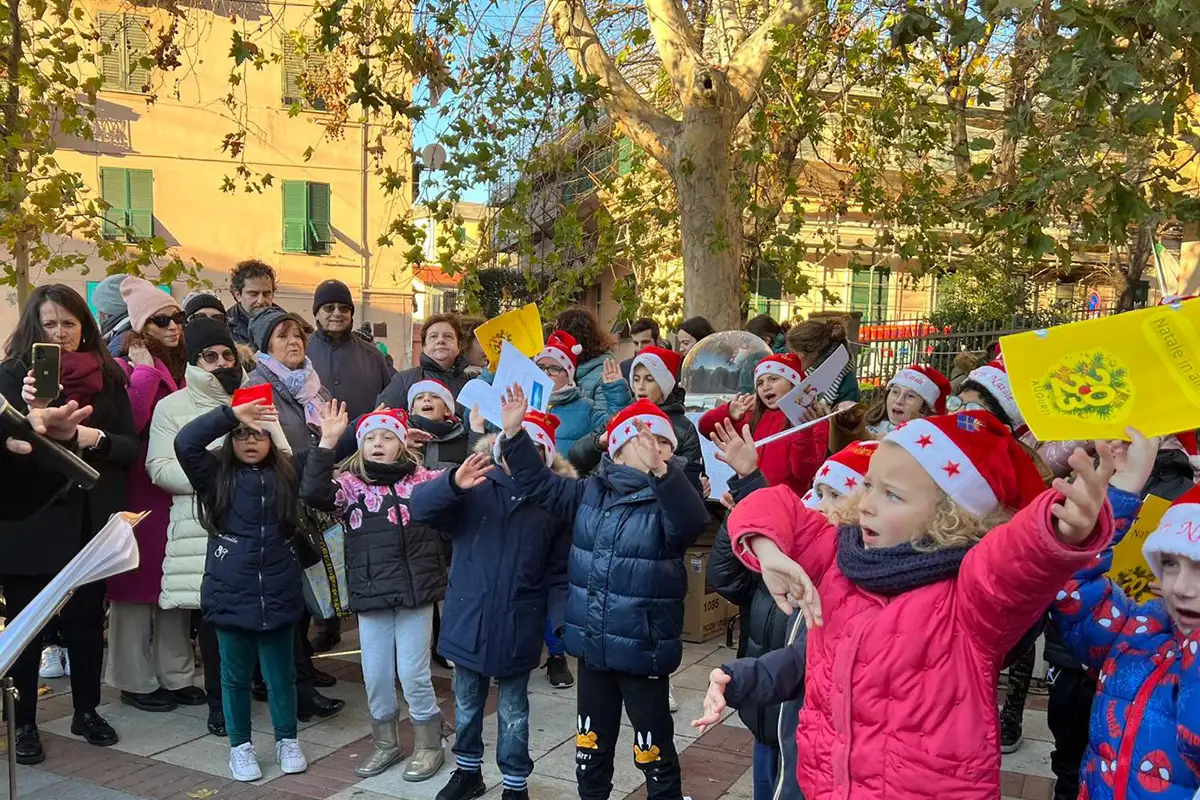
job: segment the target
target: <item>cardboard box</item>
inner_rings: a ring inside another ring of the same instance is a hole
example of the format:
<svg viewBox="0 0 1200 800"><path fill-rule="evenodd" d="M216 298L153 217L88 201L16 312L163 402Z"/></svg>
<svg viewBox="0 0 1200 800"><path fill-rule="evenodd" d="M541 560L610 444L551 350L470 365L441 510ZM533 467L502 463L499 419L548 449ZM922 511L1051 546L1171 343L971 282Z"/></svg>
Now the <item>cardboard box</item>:
<svg viewBox="0 0 1200 800"><path fill-rule="evenodd" d="M731 613L736 613L732 606L713 590L707 580L707 570L711 547L694 547L688 549L684 558L688 579L687 595L685 600L683 642L702 643L724 634L726 623Z"/></svg>

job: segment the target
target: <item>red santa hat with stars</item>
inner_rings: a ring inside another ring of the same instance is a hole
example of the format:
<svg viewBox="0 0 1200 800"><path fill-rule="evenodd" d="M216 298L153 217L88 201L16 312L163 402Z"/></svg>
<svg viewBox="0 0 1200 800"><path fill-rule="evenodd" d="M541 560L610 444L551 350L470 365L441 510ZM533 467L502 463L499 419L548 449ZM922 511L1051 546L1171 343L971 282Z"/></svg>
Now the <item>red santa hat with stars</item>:
<svg viewBox="0 0 1200 800"><path fill-rule="evenodd" d="M548 337L544 348L534 360L536 362L548 358L553 360L566 370L572 382L573 382L579 356L582 352L583 348L571 334L562 330L556 330Z"/></svg>
<svg viewBox="0 0 1200 800"><path fill-rule="evenodd" d="M887 435L884 440L900 446L913 457L952 501L978 518L1002 507L1012 511L1020 510L1046 488L1034 462L1005 425L988 411L973 410L960 413L914 420L903 424Z"/></svg>
<svg viewBox="0 0 1200 800"><path fill-rule="evenodd" d="M914 392L923 399L935 414L946 414L946 399L952 391L951 384L940 371L932 367L920 365L913 365L897 372L888 385L906 388Z"/></svg>
<svg viewBox="0 0 1200 800"><path fill-rule="evenodd" d="M1148 536L1143 546L1143 554L1156 578L1162 579L1162 556L1167 555L1181 556L1194 561L1200 561L1200 484L1190 489L1173 502L1161 519L1155 531Z"/></svg>
<svg viewBox="0 0 1200 800"><path fill-rule="evenodd" d="M973 370L968 375L968 379L983 386L986 391L999 405L1012 422L1015 429L1024 426L1024 419L1017 405L1008 374L1001 354L995 360Z"/></svg>
<svg viewBox="0 0 1200 800"><path fill-rule="evenodd" d="M675 448L678 444L674 429L669 418L659 407L648 400L642 399L631 404L612 418L607 426L608 440L608 452L611 458L630 440L638 434L636 423L643 423L653 435L666 438Z"/></svg>
<svg viewBox="0 0 1200 800"><path fill-rule="evenodd" d="M356 428L356 438L357 444L360 449L367 435L376 430L386 430L392 432L403 442L407 442L407 414L402 410L382 410L369 413L360 420Z"/></svg>
<svg viewBox="0 0 1200 800"><path fill-rule="evenodd" d="M818 471L813 482L813 490L805 494L803 499L806 506L814 509L818 503L818 498L815 490L818 485L825 485L840 495L849 494L861 488L871 457L879 446L879 441L856 441L830 457Z"/></svg>
<svg viewBox="0 0 1200 800"><path fill-rule="evenodd" d="M531 409L526 412L522 423L522 427L536 444L542 446L547 466L552 467L556 451L555 441L556 431L561 421L557 416ZM499 464L501 441L505 435L501 434L497 436L493 445L493 459Z"/></svg>
<svg viewBox="0 0 1200 800"><path fill-rule="evenodd" d="M672 392L678 381L682 360L679 354L665 348L654 346L648 346L635 356L631 363L629 381L632 388L633 374L638 366L644 366L662 390L664 398Z"/></svg>
<svg viewBox="0 0 1200 800"><path fill-rule="evenodd" d="M456 405L454 395L444 383L436 379L424 379L413 384L409 390L407 396L408 409L410 414L417 396L424 394L433 394L444 402L451 415L453 415Z"/></svg>
<svg viewBox="0 0 1200 800"><path fill-rule="evenodd" d="M764 375L772 374L780 376L790 382L794 387L800 384L805 378L805 373L799 356L792 353L774 354L765 358L758 363L754 371L755 382Z"/></svg>

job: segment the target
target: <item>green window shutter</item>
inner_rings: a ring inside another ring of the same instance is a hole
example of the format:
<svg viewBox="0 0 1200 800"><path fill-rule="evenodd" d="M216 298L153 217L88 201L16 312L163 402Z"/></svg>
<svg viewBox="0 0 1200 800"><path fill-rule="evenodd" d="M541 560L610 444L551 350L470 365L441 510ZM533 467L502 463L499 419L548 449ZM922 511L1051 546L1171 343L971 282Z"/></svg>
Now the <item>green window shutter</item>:
<svg viewBox="0 0 1200 800"><path fill-rule="evenodd" d="M330 185L323 183L308 183L307 187L308 191L308 218L309 224L308 231L310 235L308 251L315 253L328 253L333 243L330 208L331 202Z"/></svg>
<svg viewBox="0 0 1200 800"><path fill-rule="evenodd" d="M126 82L124 66L124 15L100 12L98 15L97 28L103 50L100 56L100 69L103 87L109 89L124 89Z"/></svg>
<svg viewBox="0 0 1200 800"><path fill-rule="evenodd" d="M107 238L115 238L122 235L127 222L129 205L129 192L127 170L119 168L101 168L100 173L101 198L111 207L104 214L104 220L102 226L103 235Z"/></svg>
<svg viewBox="0 0 1200 800"><path fill-rule="evenodd" d="M145 17L134 15L124 15L124 24L126 71L127 78L125 88L132 92L147 93L150 81L150 70L138 63L152 52L148 30L149 20Z"/></svg>
<svg viewBox="0 0 1200 800"><path fill-rule="evenodd" d="M288 252L306 252L308 235L308 195L306 181L282 181L283 201L283 251Z"/></svg>
<svg viewBox="0 0 1200 800"><path fill-rule="evenodd" d="M302 102L301 75L304 69L304 60L293 41L285 38L282 45L283 87L282 103L287 106Z"/></svg>
<svg viewBox="0 0 1200 800"><path fill-rule="evenodd" d="M148 239L154 236L153 201L153 174L151 170L127 170L128 180L129 216L129 226L132 232L130 237L135 240Z"/></svg>

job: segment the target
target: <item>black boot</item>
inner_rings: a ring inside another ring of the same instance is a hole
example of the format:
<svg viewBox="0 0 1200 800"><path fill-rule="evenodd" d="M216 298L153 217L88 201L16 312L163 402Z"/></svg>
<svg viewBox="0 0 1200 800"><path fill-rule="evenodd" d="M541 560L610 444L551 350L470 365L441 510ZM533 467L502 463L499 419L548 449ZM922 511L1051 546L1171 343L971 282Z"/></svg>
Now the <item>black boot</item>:
<svg viewBox="0 0 1200 800"><path fill-rule="evenodd" d="M101 717L94 710L85 712L75 712L70 729L72 734L84 737L89 744L105 747L114 745L119 741L119 737L113 728Z"/></svg>
<svg viewBox="0 0 1200 800"><path fill-rule="evenodd" d="M210 709L207 721L207 728L210 734L219 737L227 737L227 731L225 719L222 709Z"/></svg>
<svg viewBox="0 0 1200 800"><path fill-rule="evenodd" d="M482 796L486 791L486 787L480 772L468 772L462 769L456 769L452 774L446 786L437 793L436 800L471 800Z"/></svg>
<svg viewBox="0 0 1200 800"><path fill-rule="evenodd" d="M33 724L17 726L15 734L15 749L17 764L32 765L45 761L45 754L37 726Z"/></svg>

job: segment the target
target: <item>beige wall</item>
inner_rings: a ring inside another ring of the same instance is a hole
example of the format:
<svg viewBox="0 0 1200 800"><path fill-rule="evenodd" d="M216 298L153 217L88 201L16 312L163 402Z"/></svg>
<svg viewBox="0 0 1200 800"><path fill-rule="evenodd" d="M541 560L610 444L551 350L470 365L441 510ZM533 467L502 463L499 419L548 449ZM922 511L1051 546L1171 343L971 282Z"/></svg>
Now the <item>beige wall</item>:
<svg viewBox="0 0 1200 800"><path fill-rule="evenodd" d="M387 322L389 334L385 340L400 361L411 343L411 273L399 248L379 248L375 242L390 220L410 212L408 192L385 198L369 160L363 170L364 135L361 124L348 124L341 139L323 139L325 114L305 111L291 118L282 103L282 64L268 64L261 70L245 69L237 100L247 109L246 165L257 173L271 173L274 184L260 193L220 190L224 176L232 175L237 164L221 151L222 137L236 130L231 113L221 100L228 91L230 40L235 27L269 52L278 52L283 31L305 25L306 8L294 8L298 16L245 20L240 12L236 23L229 16L189 8L184 66L172 73L154 75L158 99L148 107L145 95L102 90L97 106L95 141L63 140L60 161L66 168L79 171L98 196L101 167L153 170L155 232L186 259L196 259L205 266L204 275L228 304L227 273L238 260L258 258L272 265L280 276L279 304L311 318L311 297L315 285L328 278L338 278L349 285L356 299L356 321ZM331 220L335 243L328 255L282 253L282 180L305 180L330 184ZM386 138L386 162L406 174L412 169L408 136ZM88 274L33 275L34 284L51 280L72 284L82 292L88 281L103 278L103 263L95 262ZM17 316L14 299L0 304L0 330L10 330ZM283 6L264 6L274 15L294 13ZM181 299L191 289L180 282L172 290ZM91 12L120 10L117 6L99 4ZM307 163L302 156L308 146L315 149ZM265 22L269 33L255 33Z"/></svg>

